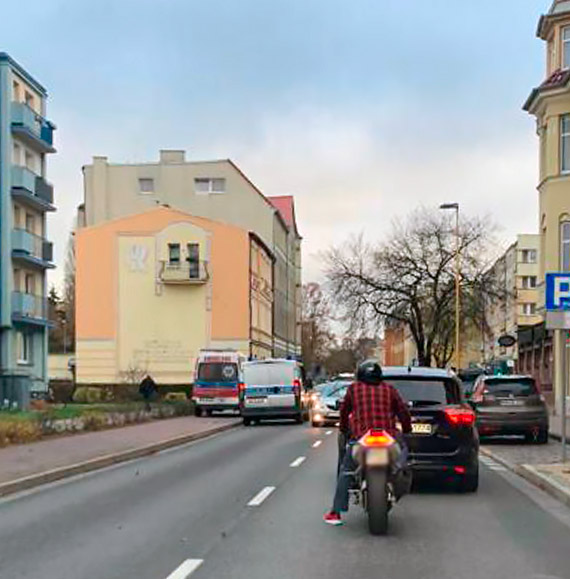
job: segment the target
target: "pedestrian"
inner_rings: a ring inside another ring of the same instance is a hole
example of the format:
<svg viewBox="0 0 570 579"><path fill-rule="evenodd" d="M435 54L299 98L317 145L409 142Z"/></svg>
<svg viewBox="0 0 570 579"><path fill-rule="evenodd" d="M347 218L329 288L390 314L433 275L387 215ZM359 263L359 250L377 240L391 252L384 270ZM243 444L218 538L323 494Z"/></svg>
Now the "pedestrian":
<svg viewBox="0 0 570 579"><path fill-rule="evenodd" d="M145 402L145 410L150 412L151 408L150 401L157 393L157 387L155 382L151 376L148 373L145 378L141 382L139 388L139 392L143 398Z"/></svg>

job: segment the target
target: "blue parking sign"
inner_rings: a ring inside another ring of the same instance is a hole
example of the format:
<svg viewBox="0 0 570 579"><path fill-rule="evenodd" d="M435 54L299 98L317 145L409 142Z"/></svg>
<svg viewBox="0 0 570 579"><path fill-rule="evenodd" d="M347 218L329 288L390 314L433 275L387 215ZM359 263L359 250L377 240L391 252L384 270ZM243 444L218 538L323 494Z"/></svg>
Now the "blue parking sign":
<svg viewBox="0 0 570 579"><path fill-rule="evenodd" d="M570 273L546 273L545 294L545 305L547 311L551 311L570 310Z"/></svg>

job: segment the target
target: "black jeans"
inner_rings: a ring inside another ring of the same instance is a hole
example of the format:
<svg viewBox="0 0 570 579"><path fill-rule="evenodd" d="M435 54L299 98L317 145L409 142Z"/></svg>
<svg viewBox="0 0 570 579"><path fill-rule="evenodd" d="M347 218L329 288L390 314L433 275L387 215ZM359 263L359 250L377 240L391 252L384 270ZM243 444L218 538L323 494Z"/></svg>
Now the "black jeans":
<svg viewBox="0 0 570 579"><path fill-rule="evenodd" d="M343 454L340 452L343 433L339 433L339 464L337 480L337 484L334 497L332 510L338 513L348 511L349 505L349 491L353 483L353 476L351 473L355 471L358 466L352 455L352 447L356 441L352 440L348 440L345 445ZM399 470L404 469L407 465L409 453L407 445L402 435L396 435L396 439L400 447L400 453L395 467Z"/></svg>

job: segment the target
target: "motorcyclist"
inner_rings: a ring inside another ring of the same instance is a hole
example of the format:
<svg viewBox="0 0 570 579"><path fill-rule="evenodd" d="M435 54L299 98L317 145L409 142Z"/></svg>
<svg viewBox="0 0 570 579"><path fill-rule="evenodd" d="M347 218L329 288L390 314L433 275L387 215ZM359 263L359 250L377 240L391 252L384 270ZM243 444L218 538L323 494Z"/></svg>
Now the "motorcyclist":
<svg viewBox="0 0 570 579"><path fill-rule="evenodd" d="M349 386L340 410L340 436L344 435L350 444L362 437L371 428L383 429L396 438L401 447L398 467L403 468L407 461L407 447L397 426L398 420L404 433L411 433L411 416L407 406L395 388L384 381L381 367L376 361L370 360L359 365L355 382ZM357 467L351 452L347 451L342 459L332 510L324 515L324 520L328 525L342 525L341 512L348 511L351 474Z"/></svg>

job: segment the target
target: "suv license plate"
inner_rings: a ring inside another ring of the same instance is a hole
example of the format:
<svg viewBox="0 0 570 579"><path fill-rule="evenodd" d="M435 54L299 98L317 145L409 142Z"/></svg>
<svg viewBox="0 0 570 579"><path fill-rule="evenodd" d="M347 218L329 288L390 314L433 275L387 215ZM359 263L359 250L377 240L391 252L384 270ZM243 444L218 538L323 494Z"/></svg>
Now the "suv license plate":
<svg viewBox="0 0 570 579"><path fill-rule="evenodd" d="M500 400L500 405L505 406L522 406L525 402L521 400L502 400L501 402Z"/></svg>
<svg viewBox="0 0 570 579"><path fill-rule="evenodd" d="M412 426L412 433L415 434L425 434L429 435L432 434L432 426L431 424L423 423L413 423Z"/></svg>

